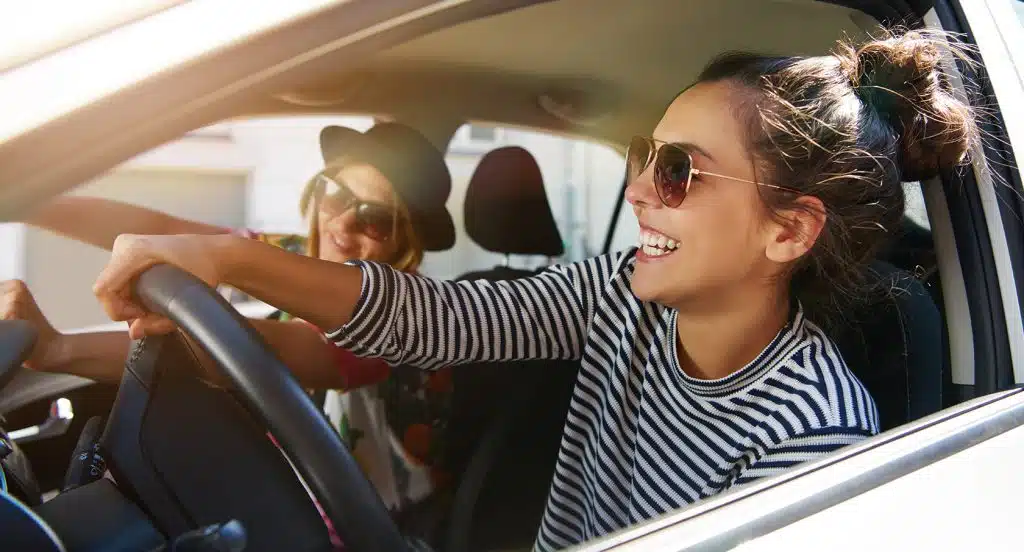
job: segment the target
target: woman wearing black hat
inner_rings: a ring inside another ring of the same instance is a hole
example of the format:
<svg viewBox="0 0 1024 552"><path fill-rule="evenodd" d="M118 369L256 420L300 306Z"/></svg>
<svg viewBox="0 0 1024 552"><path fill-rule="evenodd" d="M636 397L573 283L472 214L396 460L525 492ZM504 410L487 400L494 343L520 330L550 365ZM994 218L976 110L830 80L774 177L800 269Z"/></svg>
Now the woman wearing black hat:
<svg viewBox="0 0 1024 552"><path fill-rule="evenodd" d="M394 123L382 123L363 133L337 126L326 127L319 138L326 167L309 181L301 194L300 209L309 222L309 237L243 232L174 217L163 213L110 200L81 197L62 197L38 210L25 222L109 250L119 234L239 234L295 252L335 262L363 259L386 263L403 272L416 273L425 252L449 249L454 243L454 225L445 205L450 189L450 176L442 155L416 130ZM390 369L384 361L359 358L324 341L321 332L285 313L277 313L276 320L252 320L255 325L304 385L317 388L344 389L347 393L329 392L326 403L327 412L389 507L396 510L427 497L446 476L437 459L430 456L444 422L450 388L449 373L442 371L426 375L417 370ZM27 366L39 370L69 373L103 381L118 381L129 341L123 332L63 335L55 331L38 309L28 290L19 282L9 282L1 305L14 316L36 322L42 335ZM393 431L404 446L395 448L388 432ZM383 407L391 427L382 424L378 412Z"/></svg>

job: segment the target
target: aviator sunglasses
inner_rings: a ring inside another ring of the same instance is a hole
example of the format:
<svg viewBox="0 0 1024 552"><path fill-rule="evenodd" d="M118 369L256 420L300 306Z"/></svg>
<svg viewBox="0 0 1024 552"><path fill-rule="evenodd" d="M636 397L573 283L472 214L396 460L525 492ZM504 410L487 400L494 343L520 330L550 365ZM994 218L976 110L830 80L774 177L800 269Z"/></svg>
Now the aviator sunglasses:
<svg viewBox="0 0 1024 552"><path fill-rule="evenodd" d="M357 197L347 185L321 174L317 176L317 185L322 195L322 204L334 213L341 214L350 209L354 209L355 230L373 240L383 242L392 238L396 227L399 214L394 208L378 202L366 201Z"/></svg>
<svg viewBox="0 0 1024 552"><path fill-rule="evenodd" d="M684 145L666 142L636 135L630 142L627 152L627 174L628 182L632 182L653 163L655 188L663 204L667 207L674 208L680 206L686 197L694 176L705 175L772 188L793 193L801 193L796 190L696 169L693 166L693 157Z"/></svg>

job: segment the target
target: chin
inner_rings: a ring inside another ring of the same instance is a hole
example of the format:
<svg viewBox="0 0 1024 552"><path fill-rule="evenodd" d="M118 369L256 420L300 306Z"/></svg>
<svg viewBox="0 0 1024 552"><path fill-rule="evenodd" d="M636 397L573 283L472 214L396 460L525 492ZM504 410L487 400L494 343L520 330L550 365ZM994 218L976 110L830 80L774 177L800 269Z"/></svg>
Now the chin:
<svg viewBox="0 0 1024 552"><path fill-rule="evenodd" d="M656 302L660 294L658 288L654 284L650 275L643 274L638 267L631 282L631 289L634 295L639 299L646 302Z"/></svg>
<svg viewBox="0 0 1024 552"><path fill-rule="evenodd" d="M682 298L689 296L695 291L692 287L696 282L692 281L688 276L689 272L685 266L672 266L677 263L653 262L655 263L637 263L631 282L631 290L638 299L663 305L674 305L679 303Z"/></svg>
<svg viewBox="0 0 1024 552"><path fill-rule="evenodd" d="M354 259L352 257L333 250L329 250L327 251L322 251L320 257L321 261L322 260L338 263L344 263Z"/></svg>

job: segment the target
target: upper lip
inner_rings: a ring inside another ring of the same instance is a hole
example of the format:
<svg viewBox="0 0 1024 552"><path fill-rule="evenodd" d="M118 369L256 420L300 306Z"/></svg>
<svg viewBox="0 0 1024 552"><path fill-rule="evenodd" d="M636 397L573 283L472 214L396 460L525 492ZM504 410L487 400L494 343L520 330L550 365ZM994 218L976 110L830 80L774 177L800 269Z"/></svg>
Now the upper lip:
<svg viewBox="0 0 1024 552"><path fill-rule="evenodd" d="M662 231L647 225L641 223L639 226L641 231L645 231L659 234L664 236L669 239L676 240L674 241L679 241L678 239Z"/></svg>

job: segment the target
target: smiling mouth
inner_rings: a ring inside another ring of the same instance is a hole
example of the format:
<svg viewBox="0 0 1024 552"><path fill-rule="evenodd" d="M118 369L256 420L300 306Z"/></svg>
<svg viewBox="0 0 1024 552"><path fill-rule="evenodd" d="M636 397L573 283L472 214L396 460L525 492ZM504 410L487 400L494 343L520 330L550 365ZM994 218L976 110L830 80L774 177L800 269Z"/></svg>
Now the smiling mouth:
<svg viewBox="0 0 1024 552"><path fill-rule="evenodd" d="M328 238L334 247L341 252L345 253L349 252L352 248L348 242L344 242L338 237L333 234L328 234Z"/></svg>
<svg viewBox="0 0 1024 552"><path fill-rule="evenodd" d="M653 258L658 258L667 256L677 250L679 243L674 239L649 229L641 229L640 234L639 246L642 252L647 256Z"/></svg>

